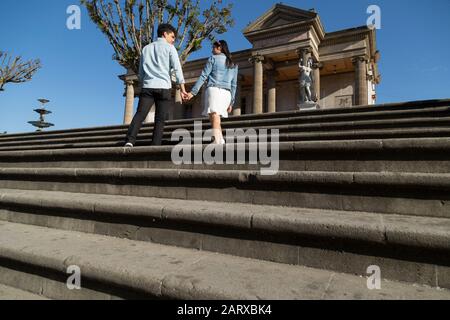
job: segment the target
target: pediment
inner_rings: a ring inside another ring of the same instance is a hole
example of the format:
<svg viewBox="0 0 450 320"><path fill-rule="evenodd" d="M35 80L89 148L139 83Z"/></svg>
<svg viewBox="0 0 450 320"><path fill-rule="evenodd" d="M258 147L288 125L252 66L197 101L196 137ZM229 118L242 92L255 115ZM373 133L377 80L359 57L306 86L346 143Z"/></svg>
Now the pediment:
<svg viewBox="0 0 450 320"><path fill-rule="evenodd" d="M256 20L251 24L244 30L244 34L247 33L269 29L276 27L304 21L309 21L314 19L317 17L317 13L279 4L277 4Z"/></svg>

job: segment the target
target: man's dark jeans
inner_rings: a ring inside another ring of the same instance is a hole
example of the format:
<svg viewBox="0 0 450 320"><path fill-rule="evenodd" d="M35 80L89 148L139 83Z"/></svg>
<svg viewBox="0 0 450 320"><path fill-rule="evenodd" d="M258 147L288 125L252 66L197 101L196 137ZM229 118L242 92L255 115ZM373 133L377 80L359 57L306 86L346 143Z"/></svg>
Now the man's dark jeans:
<svg viewBox="0 0 450 320"><path fill-rule="evenodd" d="M162 141L164 127L166 114L170 105L171 95L171 89L155 89L143 88L139 97L139 102L137 111L133 118L127 133L127 141L135 145L137 135L154 102L156 106L152 145L161 145Z"/></svg>

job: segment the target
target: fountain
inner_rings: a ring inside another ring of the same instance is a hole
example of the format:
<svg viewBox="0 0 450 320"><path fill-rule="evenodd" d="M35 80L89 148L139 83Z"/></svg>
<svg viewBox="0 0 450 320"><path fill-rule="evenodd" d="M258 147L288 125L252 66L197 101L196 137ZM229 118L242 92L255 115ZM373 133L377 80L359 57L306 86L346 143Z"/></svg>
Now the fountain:
<svg viewBox="0 0 450 320"><path fill-rule="evenodd" d="M44 116L48 114L51 114L52 112L46 109L45 110L45 105L50 102L49 100L45 99L38 99L38 100L42 105L42 107L38 109L34 109L34 111L38 113L40 116L39 121L29 121L30 124L38 128L37 131L42 131L42 129L54 126L54 124L53 123L45 122Z"/></svg>

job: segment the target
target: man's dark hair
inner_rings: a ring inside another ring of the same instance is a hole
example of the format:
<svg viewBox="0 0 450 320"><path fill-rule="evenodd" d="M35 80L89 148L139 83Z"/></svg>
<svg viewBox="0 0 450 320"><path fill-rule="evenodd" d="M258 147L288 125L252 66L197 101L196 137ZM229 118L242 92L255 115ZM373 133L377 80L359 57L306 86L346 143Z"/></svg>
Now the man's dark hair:
<svg viewBox="0 0 450 320"><path fill-rule="evenodd" d="M158 37L163 37L164 33L174 33L175 37L177 37L177 32L175 28L172 25L168 24L160 24L158 28Z"/></svg>

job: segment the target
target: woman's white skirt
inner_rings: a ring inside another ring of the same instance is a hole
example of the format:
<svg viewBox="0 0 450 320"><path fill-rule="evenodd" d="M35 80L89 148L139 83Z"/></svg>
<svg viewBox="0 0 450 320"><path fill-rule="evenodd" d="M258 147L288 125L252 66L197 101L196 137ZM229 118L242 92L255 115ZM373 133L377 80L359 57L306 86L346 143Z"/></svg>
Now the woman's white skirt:
<svg viewBox="0 0 450 320"><path fill-rule="evenodd" d="M207 117L211 113L216 113L224 118L228 118L228 114L227 110L231 103L231 92L228 90L216 87L208 87L205 91L204 105L204 109L202 115Z"/></svg>

